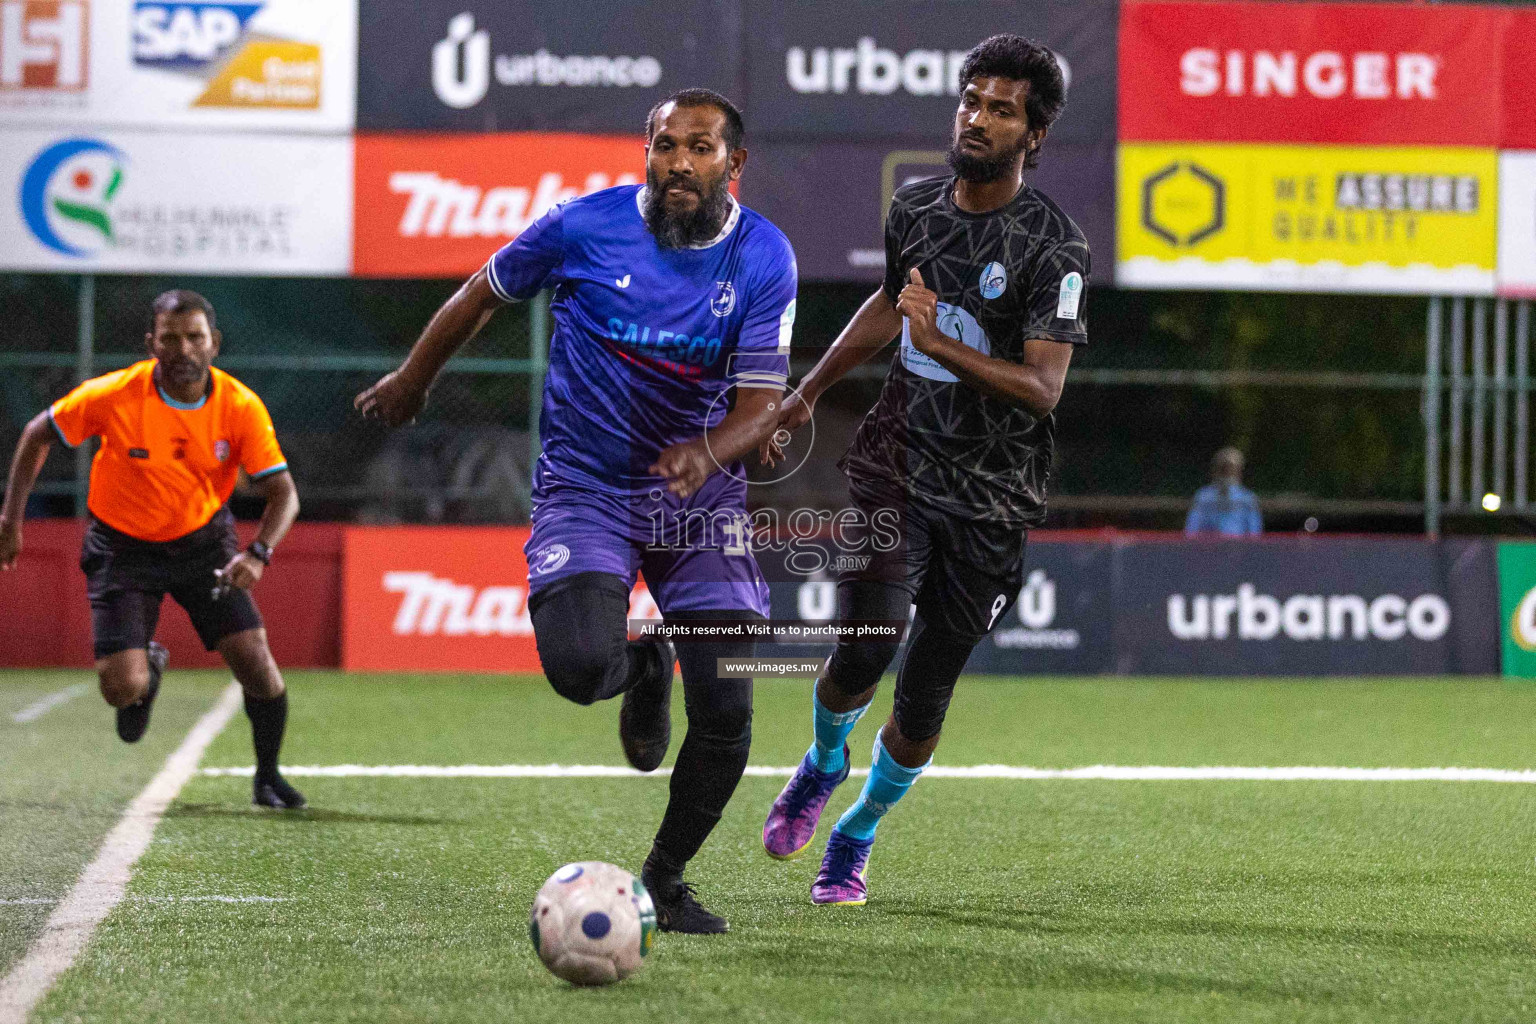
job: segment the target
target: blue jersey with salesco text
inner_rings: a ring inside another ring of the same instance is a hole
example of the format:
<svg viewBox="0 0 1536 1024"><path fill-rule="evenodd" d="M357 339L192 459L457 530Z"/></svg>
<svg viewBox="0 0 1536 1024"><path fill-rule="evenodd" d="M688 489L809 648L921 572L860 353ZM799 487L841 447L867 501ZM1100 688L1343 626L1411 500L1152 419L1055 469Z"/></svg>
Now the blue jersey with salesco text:
<svg viewBox="0 0 1536 1024"><path fill-rule="evenodd" d="M540 437L545 467L571 483L612 493L635 494L656 488L661 481L647 471L665 447L699 438L726 416L732 387L785 387L798 274L790 242L765 218L733 201L721 232L709 242L682 249L661 248L643 220L644 186L619 186L570 200L553 208L491 257L486 269L492 289L504 302L522 301L551 286L554 327L542 405Z"/></svg>

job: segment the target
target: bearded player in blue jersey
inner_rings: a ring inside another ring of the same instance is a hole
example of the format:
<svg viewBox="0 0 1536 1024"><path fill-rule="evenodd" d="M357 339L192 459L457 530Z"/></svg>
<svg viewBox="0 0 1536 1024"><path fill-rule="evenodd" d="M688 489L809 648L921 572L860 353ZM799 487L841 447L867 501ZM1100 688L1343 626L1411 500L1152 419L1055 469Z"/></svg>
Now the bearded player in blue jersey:
<svg viewBox="0 0 1536 1024"><path fill-rule="evenodd" d="M741 114L729 100L709 90L689 89L658 103L646 121L647 185L614 187L553 208L491 258L434 316L403 365L356 398L358 409L393 426L411 421L423 408L429 387L445 363L503 303L523 301L552 286L554 326L542 408L540 457L534 469L532 532L526 547L530 584L529 606L542 665L556 692L582 705L624 694L619 733L626 758L640 771L654 770L667 754L673 658L680 662L689 725L672 774L669 804L642 872L664 931L724 933L728 923L699 904L682 873L715 825L744 771L750 742L752 680L718 678L717 659L751 657L754 644L742 639L681 643L627 639L627 608L637 571L641 571L665 619L761 621L768 612L768 589L740 533L745 521L745 478L740 459L773 432L786 382L797 275L793 252L783 233L729 194L746 161Z"/></svg>

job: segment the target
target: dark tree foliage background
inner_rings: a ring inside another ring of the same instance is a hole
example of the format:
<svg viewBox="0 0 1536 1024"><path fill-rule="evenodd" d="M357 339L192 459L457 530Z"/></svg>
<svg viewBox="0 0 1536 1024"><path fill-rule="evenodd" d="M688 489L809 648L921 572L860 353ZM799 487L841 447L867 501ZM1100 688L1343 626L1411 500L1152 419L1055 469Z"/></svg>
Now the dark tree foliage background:
<svg viewBox="0 0 1536 1024"><path fill-rule="evenodd" d="M1263 386L1105 385L1078 379L1070 382L1061 404L1055 493L1068 496L1188 496L1205 480L1211 454L1232 443L1249 455L1248 481L1264 496L1412 501L1423 497L1423 434L1418 387L1326 389ZM1425 300L1417 298L1097 290L1089 298L1091 344L1075 353L1074 368L1093 369L1334 371L1417 376L1423 372ZM400 356L457 282L135 277L103 276L97 278L96 350L101 355L142 352L145 310L152 297L168 287L194 287L216 304L226 356ZM357 513L366 470L386 438L351 412L351 397L378 375L374 369L326 369L280 366L236 370L268 403L307 500L305 514L348 519ZM57 275L0 275L0 352L73 352L77 329L76 279ZM876 395L888 354L880 355L865 376L836 387L819 408L816 457L781 499L832 506L842 502L841 479L832 464ZM514 375L451 375L435 388L426 422L526 431L529 396L527 379ZM795 344L796 373L805 372L873 287L802 284ZM0 376L0 445L8 453L26 420L72 385L71 369L6 366ZM502 311L466 355L526 358L529 311L518 307ZM1178 515L1086 510L1052 518L1057 525L1177 526ZM66 481L74 470L70 454L54 454L45 476ZM1413 528L1412 518L1402 522L1364 521L1353 525Z"/></svg>

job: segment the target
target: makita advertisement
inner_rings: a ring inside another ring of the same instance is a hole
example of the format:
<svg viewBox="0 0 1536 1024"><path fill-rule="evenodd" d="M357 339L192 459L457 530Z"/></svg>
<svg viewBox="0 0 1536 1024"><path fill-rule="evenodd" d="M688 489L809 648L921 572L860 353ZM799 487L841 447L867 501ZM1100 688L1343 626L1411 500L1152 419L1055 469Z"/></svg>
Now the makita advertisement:
<svg viewBox="0 0 1536 1024"><path fill-rule="evenodd" d="M528 607L528 571L523 549L530 532L528 527L348 527L343 544L343 613L342 666L350 670L395 671L540 672L540 666ZM648 591L640 584L632 596L630 618L660 618Z"/></svg>
<svg viewBox="0 0 1536 1024"><path fill-rule="evenodd" d="M463 131L550 130L631 134L641 132L647 111L660 98L683 87L702 86L732 94L740 61L737 5L706 0L585 4L543 0L510 4L425 0L411 4L363 4L359 20L358 127L365 130L444 129Z"/></svg>
<svg viewBox="0 0 1536 1024"><path fill-rule="evenodd" d="M639 183L645 174L642 137L594 136L557 133L510 133L477 135L422 134L361 135L356 138L355 189L357 208L353 236L353 273L358 276L401 277L466 276L481 267L493 253L558 202L615 185Z"/></svg>
<svg viewBox="0 0 1536 1024"><path fill-rule="evenodd" d="M962 4L861 2L830 5L809 0L749 6L746 16L748 131L773 136L846 140L931 140L936 134L946 145L959 94L959 71L966 52L989 35L1008 31L1036 38L1053 49L1068 79L1069 97L1066 109L1051 131L1053 140L1084 143L1114 140L1117 4L1103 0L1024 4L991 0Z"/></svg>

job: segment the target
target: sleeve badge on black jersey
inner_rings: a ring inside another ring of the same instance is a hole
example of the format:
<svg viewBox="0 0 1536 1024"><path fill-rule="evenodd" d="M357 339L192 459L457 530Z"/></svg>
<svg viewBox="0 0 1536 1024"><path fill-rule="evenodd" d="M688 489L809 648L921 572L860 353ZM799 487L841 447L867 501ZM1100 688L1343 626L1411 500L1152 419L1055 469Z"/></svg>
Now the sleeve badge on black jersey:
<svg viewBox="0 0 1536 1024"><path fill-rule="evenodd" d="M1083 289L1083 279L1081 274L1075 271L1067 274L1062 280L1060 286L1056 316L1061 319L1076 320L1078 317L1080 301Z"/></svg>

